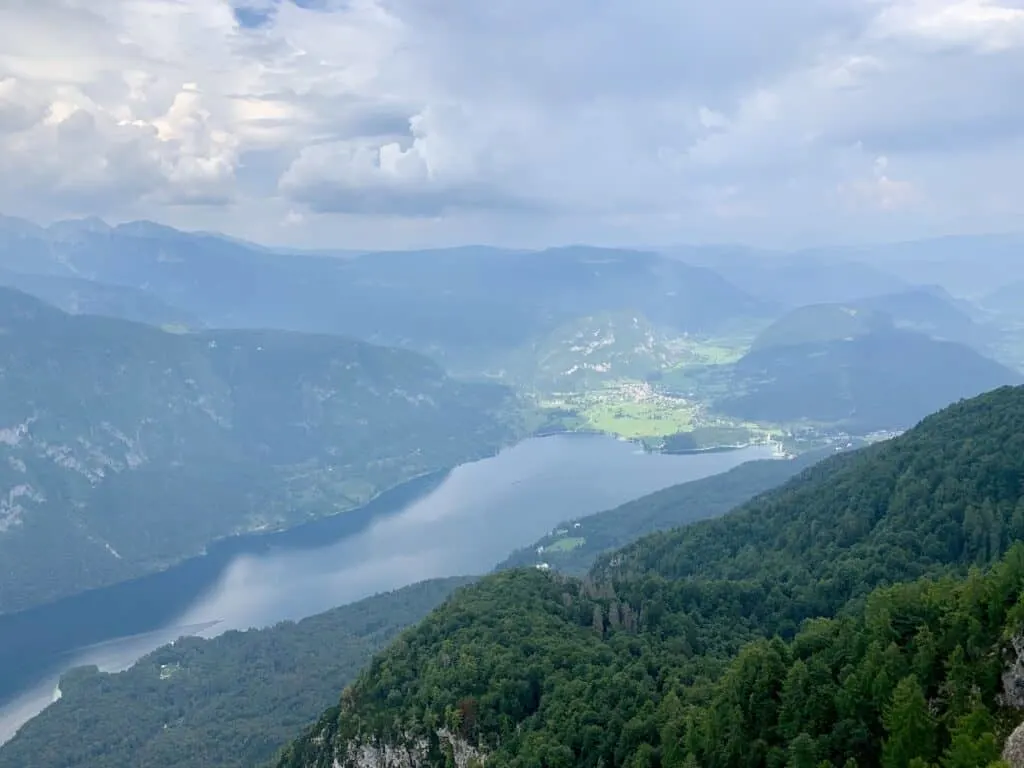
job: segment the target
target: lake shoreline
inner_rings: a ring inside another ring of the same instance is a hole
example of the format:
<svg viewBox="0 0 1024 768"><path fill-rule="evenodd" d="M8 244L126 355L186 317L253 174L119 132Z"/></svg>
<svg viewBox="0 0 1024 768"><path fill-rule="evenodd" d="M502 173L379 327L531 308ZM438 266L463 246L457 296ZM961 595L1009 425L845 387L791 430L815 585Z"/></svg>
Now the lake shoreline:
<svg viewBox="0 0 1024 768"><path fill-rule="evenodd" d="M422 474L382 492L364 505L286 528L231 535L212 542L202 554L184 558L164 568L105 586L92 588L20 611L0 614L0 706L19 695L23 689L16 680L30 677L43 670L26 669L24 659L40 652L57 655L123 637L146 633L162 620L167 621L184 609L231 559L243 554L256 555L280 549L299 549L331 543L356 533L387 514L397 512L416 499L428 494L443 483L454 468L450 468ZM148 598L153 591L161 592L162 582L180 581L182 574L189 572L186 581L196 586L156 605ZM102 630L84 631L87 616L112 614L114 609L126 618L113 626L105 624ZM63 617L59 622L51 619L55 616Z"/></svg>
<svg viewBox="0 0 1024 768"><path fill-rule="evenodd" d="M0 729L17 727L50 703L59 677L72 668L93 665L108 670L124 668L157 647L190 633L189 627L208 620L216 624L201 635L268 626L282 620L297 620L378 593L428 579L489 571L512 551L536 541L561 520L599 512L663 488L723 472L749 459L763 458L763 450L704 456L673 456L636 450L633 444L610 437L577 434L526 439L491 456L408 480L362 507L278 531L262 531L221 540L202 555L162 571L0 617Z"/></svg>

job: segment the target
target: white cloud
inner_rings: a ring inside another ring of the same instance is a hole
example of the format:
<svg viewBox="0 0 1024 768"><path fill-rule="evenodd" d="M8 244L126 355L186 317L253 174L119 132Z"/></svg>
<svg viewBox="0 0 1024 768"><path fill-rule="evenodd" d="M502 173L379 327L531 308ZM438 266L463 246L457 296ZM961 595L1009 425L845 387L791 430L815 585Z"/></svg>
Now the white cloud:
<svg viewBox="0 0 1024 768"><path fill-rule="evenodd" d="M920 41L941 48L968 48L985 54L1024 46L1024 9L991 0L909 0L891 5L876 18L873 31L878 37Z"/></svg>
<svg viewBox="0 0 1024 768"><path fill-rule="evenodd" d="M716 239L776 240L807 235L840 239L872 229L909 235L955 220L961 227L1004 226L1020 219L1024 100L1014 98L1024 75L1024 6L1011 0L722 0L717 3L490 0L484 3L440 0L247 0L239 15L232 0L9 0L0 6L0 211L48 218L93 213L115 218L140 216L267 239L356 247L459 240Z"/></svg>

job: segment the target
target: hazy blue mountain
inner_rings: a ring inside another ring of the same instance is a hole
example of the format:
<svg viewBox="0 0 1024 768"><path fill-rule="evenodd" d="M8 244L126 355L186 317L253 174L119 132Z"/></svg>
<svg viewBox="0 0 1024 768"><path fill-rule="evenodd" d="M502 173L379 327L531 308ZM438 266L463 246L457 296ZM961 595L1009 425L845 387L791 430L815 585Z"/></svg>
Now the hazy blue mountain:
<svg viewBox="0 0 1024 768"><path fill-rule="evenodd" d="M898 327L918 331L935 338L963 343L983 349L994 340L996 333L994 329L975 320L975 315L981 316L978 309L968 302L956 299L939 286L928 286L861 299L854 303L857 308L888 314Z"/></svg>
<svg viewBox="0 0 1024 768"><path fill-rule="evenodd" d="M920 333L869 325L850 335L790 337L794 343L762 343L732 366L729 393L716 402L719 409L740 418L766 422L787 423L800 421L841 424L854 431L906 428L927 414L961 398L973 396L998 386L1022 381L1019 374L962 344L937 340ZM833 319L843 316L832 312Z"/></svg>
<svg viewBox="0 0 1024 768"><path fill-rule="evenodd" d="M875 295L900 292L908 288L909 282L888 272L882 267L862 263L839 254L827 256L803 255L748 249L747 248L709 247L673 248L667 251L683 261L711 268L733 284L753 296L789 308L818 303L849 302Z"/></svg>
<svg viewBox="0 0 1024 768"><path fill-rule="evenodd" d="M889 327L919 332L936 339L958 342L983 349L997 337L995 331L978 323L940 292L929 288L916 288L900 292L868 297L845 303L820 303L803 306L786 313L763 330L754 341L751 349L851 338Z"/></svg>
<svg viewBox="0 0 1024 768"><path fill-rule="evenodd" d="M813 304L797 308L787 313L763 330L755 339L750 352L758 352L770 349L853 339L876 331L894 327L894 321L890 315L876 311L862 309L852 304Z"/></svg>
<svg viewBox="0 0 1024 768"><path fill-rule="evenodd" d="M0 612L137 575L198 552L218 537L344 511L407 479L488 454L518 434L516 401L504 386L455 382L436 363L409 351L374 346L347 338L280 331L213 331L171 334L155 327L95 316L71 316L22 293L0 288L0 556L5 574L0 586Z"/></svg>
<svg viewBox="0 0 1024 768"><path fill-rule="evenodd" d="M771 312L765 303L749 296L712 271L651 253L579 246L530 252L474 247L412 252L383 252L351 258L281 254L220 236L182 232L145 221L107 227L91 222L60 223L44 229L20 222L0 228L0 266L16 272L75 277L145 290L170 305L194 315L209 327L272 327L300 331L342 333L383 344L405 346L460 365L494 358L575 317L609 311L640 311L653 322L691 333L719 329L738 319Z"/></svg>
<svg viewBox="0 0 1024 768"><path fill-rule="evenodd" d="M1024 234L986 234L982 235L955 235L902 242L855 247L815 249L806 253L820 260L835 258L850 259L878 268L916 285L938 284L957 297L982 297L1009 281L1024 279Z"/></svg>
<svg viewBox="0 0 1024 768"><path fill-rule="evenodd" d="M80 278L18 273L0 269L0 285L14 288L38 298L70 314L89 314L113 317L160 326L181 326L189 328L198 328L202 325L197 317L169 305L158 298L141 289L97 282Z"/></svg>
<svg viewBox="0 0 1024 768"><path fill-rule="evenodd" d="M1024 319L1024 279L1004 283L981 299L980 303L986 308L1019 321Z"/></svg>

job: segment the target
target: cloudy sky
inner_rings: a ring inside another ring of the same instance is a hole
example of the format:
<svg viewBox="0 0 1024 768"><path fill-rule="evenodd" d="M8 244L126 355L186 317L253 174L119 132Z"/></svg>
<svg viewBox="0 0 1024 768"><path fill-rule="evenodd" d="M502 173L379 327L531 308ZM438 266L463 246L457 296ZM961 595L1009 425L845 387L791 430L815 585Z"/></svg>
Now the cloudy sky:
<svg viewBox="0 0 1024 768"><path fill-rule="evenodd" d="M205 0L4 0L0 5L0 212L41 220L95 214L113 221L144 217L187 228L215 229L268 242L345 247L388 247L480 241L525 244L574 241L646 243L720 240L770 244L856 241L955 232L1020 230L1024 198L1024 0Z"/></svg>

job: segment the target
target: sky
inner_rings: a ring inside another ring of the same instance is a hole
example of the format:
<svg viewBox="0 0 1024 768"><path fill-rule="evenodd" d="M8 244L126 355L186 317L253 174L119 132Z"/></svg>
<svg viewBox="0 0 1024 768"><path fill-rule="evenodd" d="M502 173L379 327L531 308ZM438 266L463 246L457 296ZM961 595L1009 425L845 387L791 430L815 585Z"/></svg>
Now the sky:
<svg viewBox="0 0 1024 768"><path fill-rule="evenodd" d="M650 244L721 241L780 246L921 237L957 232L1018 231L1024 208L1024 38L1024 0L423 0L4 0L0 5L0 213L45 221L96 214L110 221L146 218L189 229L211 229L264 242L310 247L387 248L481 242L522 245L574 242Z"/></svg>

